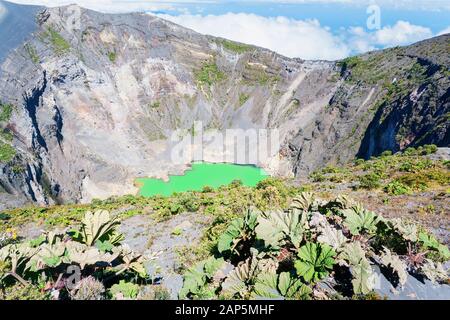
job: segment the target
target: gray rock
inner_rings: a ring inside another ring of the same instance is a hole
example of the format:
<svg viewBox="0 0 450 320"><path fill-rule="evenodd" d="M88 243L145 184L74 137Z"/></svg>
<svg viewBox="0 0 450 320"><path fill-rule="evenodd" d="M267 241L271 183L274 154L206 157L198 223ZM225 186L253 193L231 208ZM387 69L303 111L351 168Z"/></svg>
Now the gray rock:
<svg viewBox="0 0 450 320"><path fill-rule="evenodd" d="M446 284L434 284L427 279L419 279L409 274L404 288L394 288L390 281L385 276L379 272L379 268L375 267L376 271L379 276L380 282L380 288L375 291L383 297L386 297L390 300L450 300L450 285Z"/></svg>

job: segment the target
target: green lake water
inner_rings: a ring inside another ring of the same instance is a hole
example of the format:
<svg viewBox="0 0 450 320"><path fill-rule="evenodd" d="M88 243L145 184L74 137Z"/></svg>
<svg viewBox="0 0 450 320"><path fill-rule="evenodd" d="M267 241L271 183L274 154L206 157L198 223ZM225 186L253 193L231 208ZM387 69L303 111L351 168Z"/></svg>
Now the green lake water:
<svg viewBox="0 0 450 320"><path fill-rule="evenodd" d="M192 169L186 171L184 175L178 176L170 176L168 183L160 179L146 178L136 179L140 189L140 196L149 197L157 195L169 196L176 192L196 191L200 191L206 186L214 188L229 184L234 180L241 180L243 185L253 187L257 185L262 180L268 177L265 171L255 166L218 163L210 163L198 162L192 164Z"/></svg>

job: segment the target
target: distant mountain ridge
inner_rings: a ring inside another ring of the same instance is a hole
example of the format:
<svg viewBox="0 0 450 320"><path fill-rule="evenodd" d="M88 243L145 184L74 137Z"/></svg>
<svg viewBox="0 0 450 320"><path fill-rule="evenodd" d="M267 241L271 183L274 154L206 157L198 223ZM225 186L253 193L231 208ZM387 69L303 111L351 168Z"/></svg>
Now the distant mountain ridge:
<svg viewBox="0 0 450 320"><path fill-rule="evenodd" d="M432 143L442 147L449 147L450 81L450 34L444 35L406 47L377 51L335 62L290 59L265 49L200 34L159 18L145 14L104 14L72 6L49 8L16 5L0 1L9 12L0 23L0 126L1 130L0 141L0 202L7 206L19 206L29 201L45 204L83 201L136 192L133 182L136 177L151 176L162 177L185 170L188 165L176 166L170 163L166 146L169 137L177 129L191 129L195 121L202 121L206 127L222 130L229 128L279 128L283 144L280 167L272 170L270 161L259 164L276 176L303 175L327 164L347 162L357 156L367 158L387 150L397 151L412 146ZM81 22L79 27L67 24L75 11L80 13ZM214 160L216 155L206 155L206 160Z"/></svg>

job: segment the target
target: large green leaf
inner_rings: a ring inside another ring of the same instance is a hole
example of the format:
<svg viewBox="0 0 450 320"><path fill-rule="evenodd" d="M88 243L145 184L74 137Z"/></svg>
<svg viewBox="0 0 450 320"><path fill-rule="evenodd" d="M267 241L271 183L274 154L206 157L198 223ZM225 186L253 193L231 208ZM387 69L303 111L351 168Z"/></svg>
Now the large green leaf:
<svg viewBox="0 0 450 320"><path fill-rule="evenodd" d="M349 243L345 245L343 250L339 257L349 263L350 271L353 277L352 281L353 289L354 293L359 294L368 294L374 289L376 277L369 262L366 257L363 249L361 245L358 241L354 241L356 242Z"/></svg>
<svg viewBox="0 0 450 320"><path fill-rule="evenodd" d="M257 276L253 290L252 295L252 299L283 299L283 295L279 292L278 287L278 275L275 273L262 273Z"/></svg>
<svg viewBox="0 0 450 320"><path fill-rule="evenodd" d="M119 284L117 284L113 285L109 291L115 300L116 299L120 300L127 299L135 299L137 296L139 292L139 285L121 280L120 280Z"/></svg>
<svg viewBox="0 0 450 320"><path fill-rule="evenodd" d="M400 218L396 218L391 220L392 227L406 240L410 241L415 242L418 240L418 230L417 226L411 223L408 223L401 219Z"/></svg>
<svg viewBox="0 0 450 320"><path fill-rule="evenodd" d="M266 246L276 248L284 245L287 240L293 245L298 248L303 238L304 232L308 228L307 217L307 213L298 209L294 209L287 212L280 211L270 212L262 214L258 217L258 225L255 230L256 232L257 238L263 240Z"/></svg>
<svg viewBox="0 0 450 320"><path fill-rule="evenodd" d="M362 260L359 264L351 266L351 272L353 276L352 282L354 293L359 294L368 294L374 289L375 285L375 276L373 272L369 262L366 260Z"/></svg>
<svg viewBox="0 0 450 320"><path fill-rule="evenodd" d="M218 251L221 253L231 250L232 247L235 240L236 239L240 236L242 231L244 227L244 221L241 217L232 221L226 230L224 234L221 235L218 241Z"/></svg>
<svg viewBox="0 0 450 320"><path fill-rule="evenodd" d="M118 252L113 254L105 253L100 252L96 247L88 247L80 243L72 242L66 243L66 247L68 252L68 258L72 262L76 263L80 265L81 269L83 269L88 265L104 264L109 265L116 259L119 254Z"/></svg>
<svg viewBox="0 0 450 320"><path fill-rule="evenodd" d="M63 261L63 257L66 251L66 247L65 243L61 242L57 242L54 244L45 243L38 247L38 251L36 255L31 259L32 261L36 260L36 267L35 271L40 270L46 267L50 267L53 268L59 266Z"/></svg>
<svg viewBox="0 0 450 320"><path fill-rule="evenodd" d="M183 286L179 294L180 299L185 299L189 294L205 296L205 293L210 292L210 288L205 290L206 283L211 279L217 282L221 280L226 277L228 273L226 269L229 267L222 257L218 259L211 257L203 261L202 261L191 268L185 273Z"/></svg>
<svg viewBox="0 0 450 320"><path fill-rule="evenodd" d="M109 240L110 243L114 244L118 244L123 238L123 236L117 233L117 228L120 223L117 218L111 218L109 212L104 210L100 210L93 213L89 211L86 213L82 221L82 225L79 231L73 232L73 238L89 246L93 246L98 240L102 241Z"/></svg>
<svg viewBox="0 0 450 320"><path fill-rule="evenodd" d="M251 239L257 223L257 219L259 212L250 209L244 218L239 218L232 221L229 225L226 231L219 237L218 244L218 250L221 254L227 251L233 251L241 241L246 241ZM238 254L240 252L234 252Z"/></svg>
<svg viewBox="0 0 450 320"><path fill-rule="evenodd" d="M294 277L288 272L284 272L277 274L274 272L265 273L261 272L256 278L254 287L251 296L254 299L281 299L304 298L311 293L311 289L302 283L300 279Z"/></svg>
<svg viewBox="0 0 450 320"><path fill-rule="evenodd" d="M359 206L355 206L350 209L346 209L341 211L341 212L345 217L344 225L348 228L353 235L358 235L362 233L374 234L377 230L377 224L383 219L373 212L365 210L365 209Z"/></svg>
<svg viewBox="0 0 450 320"><path fill-rule="evenodd" d="M240 264L231 271L228 276L222 284L222 293L226 294L227 296L232 297L238 293L243 296L248 293L248 285L252 283L259 272L261 268L260 267L258 259L254 251L252 256Z"/></svg>
<svg viewBox="0 0 450 320"><path fill-rule="evenodd" d="M315 201L315 198L313 193L309 192L303 192L293 199L291 204L291 208L297 209L305 211L310 211L311 208Z"/></svg>
<svg viewBox="0 0 450 320"><path fill-rule="evenodd" d="M206 275L204 271L205 261L203 261L190 268L185 272L183 286L179 293L179 299L183 299L187 298L190 293L194 294L198 293L201 289L206 283L207 279Z"/></svg>
<svg viewBox="0 0 450 320"><path fill-rule="evenodd" d="M342 231L332 227L328 222L325 226L317 228L320 233L320 234L317 239L318 242L329 245L334 249L339 252L347 241L347 239L342 232Z"/></svg>
<svg viewBox="0 0 450 320"><path fill-rule="evenodd" d="M204 268L206 276L209 278L211 278L215 275L217 271L221 269L221 268L225 263L224 259L223 258L219 258L217 259L214 257L209 257L205 262Z"/></svg>
<svg viewBox="0 0 450 320"><path fill-rule="evenodd" d="M446 260L450 259L450 251L447 246L440 243L439 242L434 236L423 231L421 231L418 236L419 240L426 248L431 249L437 251L440 255L442 257Z"/></svg>
<svg viewBox="0 0 450 320"><path fill-rule="evenodd" d="M320 280L327 276L335 263L334 257L336 254L332 247L328 245L324 244L318 244L309 242L305 245L299 249L298 255L299 259L295 263L295 267L299 276L302 276L306 282L315 282Z"/></svg>

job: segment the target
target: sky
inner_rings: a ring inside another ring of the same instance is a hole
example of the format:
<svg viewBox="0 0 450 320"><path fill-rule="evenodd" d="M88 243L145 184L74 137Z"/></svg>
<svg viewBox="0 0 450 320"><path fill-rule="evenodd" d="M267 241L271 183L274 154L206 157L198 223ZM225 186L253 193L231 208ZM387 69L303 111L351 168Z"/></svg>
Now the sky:
<svg viewBox="0 0 450 320"><path fill-rule="evenodd" d="M267 48L289 57L317 60L335 60L377 49L409 44L441 34L450 33L450 0L266 0L241 1L209 0L189 0L167 1L133 0L13 0L11 2L55 6L76 3L84 7L104 12L114 13L136 11L144 12L158 16L202 33L226 38Z"/></svg>

